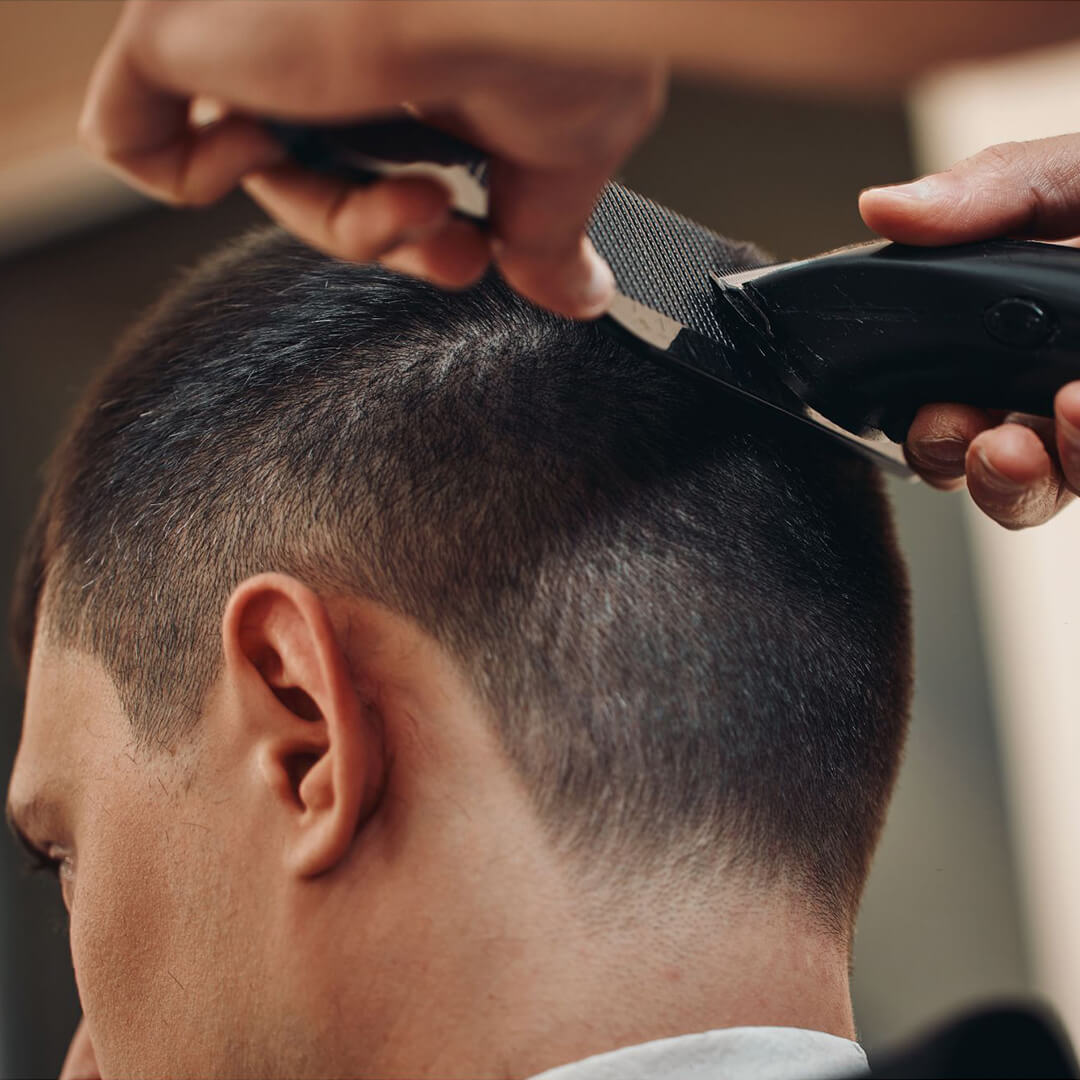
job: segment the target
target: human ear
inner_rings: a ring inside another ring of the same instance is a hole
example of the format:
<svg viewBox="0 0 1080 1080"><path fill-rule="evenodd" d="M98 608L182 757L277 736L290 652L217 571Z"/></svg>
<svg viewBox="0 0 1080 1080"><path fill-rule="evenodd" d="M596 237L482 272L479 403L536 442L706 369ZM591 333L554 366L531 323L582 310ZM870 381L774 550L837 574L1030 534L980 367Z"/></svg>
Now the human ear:
<svg viewBox="0 0 1080 1080"><path fill-rule="evenodd" d="M383 733L376 709L355 684L346 655L324 602L310 588L284 574L266 573L248 579L236 587L227 604L221 629L226 673L234 707L242 717L264 789L285 823L285 858L292 873L310 878L332 869L346 858L356 834L372 816L381 796L385 777Z"/></svg>

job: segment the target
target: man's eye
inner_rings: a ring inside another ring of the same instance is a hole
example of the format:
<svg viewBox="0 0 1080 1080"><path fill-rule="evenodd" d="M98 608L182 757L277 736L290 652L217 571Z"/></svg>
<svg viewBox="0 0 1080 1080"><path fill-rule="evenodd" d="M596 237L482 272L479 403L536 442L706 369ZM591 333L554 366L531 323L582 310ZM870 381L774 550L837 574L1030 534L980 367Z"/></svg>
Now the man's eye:
<svg viewBox="0 0 1080 1080"><path fill-rule="evenodd" d="M48 872L59 881L60 871L63 860L51 857L35 848L27 850L28 865L27 870L31 873Z"/></svg>

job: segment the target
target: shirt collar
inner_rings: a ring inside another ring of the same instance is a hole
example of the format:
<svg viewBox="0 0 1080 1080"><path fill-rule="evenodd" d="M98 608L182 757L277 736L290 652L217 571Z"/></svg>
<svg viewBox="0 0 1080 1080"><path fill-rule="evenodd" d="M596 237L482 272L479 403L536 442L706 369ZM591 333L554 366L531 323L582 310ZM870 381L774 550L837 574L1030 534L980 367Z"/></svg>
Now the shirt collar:
<svg viewBox="0 0 1080 1080"><path fill-rule="evenodd" d="M651 1041L592 1056L539 1073L532 1080L710 1080L812 1080L816 1078L869 1075L866 1057L861 1047L853 1041L822 1032L790 1027L749 1026L720 1029Z"/></svg>

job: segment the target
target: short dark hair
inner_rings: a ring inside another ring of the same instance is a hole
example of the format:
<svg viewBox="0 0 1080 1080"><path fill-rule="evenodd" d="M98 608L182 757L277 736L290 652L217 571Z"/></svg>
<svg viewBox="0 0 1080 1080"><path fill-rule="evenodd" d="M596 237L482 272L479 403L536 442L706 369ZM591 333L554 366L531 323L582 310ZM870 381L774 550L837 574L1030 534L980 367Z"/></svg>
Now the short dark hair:
<svg viewBox="0 0 1080 1080"><path fill-rule="evenodd" d="M455 657L471 680L550 834L569 852L629 878L673 861L714 870L719 860L795 884L828 926L848 932L901 756L912 680L907 585L877 471L831 441L617 345L596 327L540 313L493 278L455 295L374 267L335 262L271 227L237 240L188 274L124 337L111 364L88 392L51 465L20 573L13 626L25 657L43 605L46 631L102 660L140 739L178 740L195 723L220 663L219 619L232 588L256 571L286 571L327 594L365 596L413 619Z"/></svg>

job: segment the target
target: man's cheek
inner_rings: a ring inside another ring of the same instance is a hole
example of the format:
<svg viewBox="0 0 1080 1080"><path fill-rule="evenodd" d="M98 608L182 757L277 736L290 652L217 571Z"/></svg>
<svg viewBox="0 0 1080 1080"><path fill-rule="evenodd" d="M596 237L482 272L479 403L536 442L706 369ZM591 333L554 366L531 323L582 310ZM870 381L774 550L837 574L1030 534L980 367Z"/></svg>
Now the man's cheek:
<svg viewBox="0 0 1080 1080"><path fill-rule="evenodd" d="M158 868L147 860L132 860L130 851L111 851L107 857L84 859L77 872L71 911L71 951L79 994L103 1075L137 1072L148 1068L167 1031L168 1017L175 1014L175 1004L169 1000L179 989L169 978L169 948L171 936Z"/></svg>
<svg viewBox="0 0 1080 1080"><path fill-rule="evenodd" d="M78 883L71 914L71 945L73 965L81 1003L97 1050L99 1064L107 1075L115 1072L120 1061L128 1060L132 1049L131 1036L142 1028L147 1008L145 928L139 926L139 914L118 894L113 903L102 903L94 883L83 880Z"/></svg>

